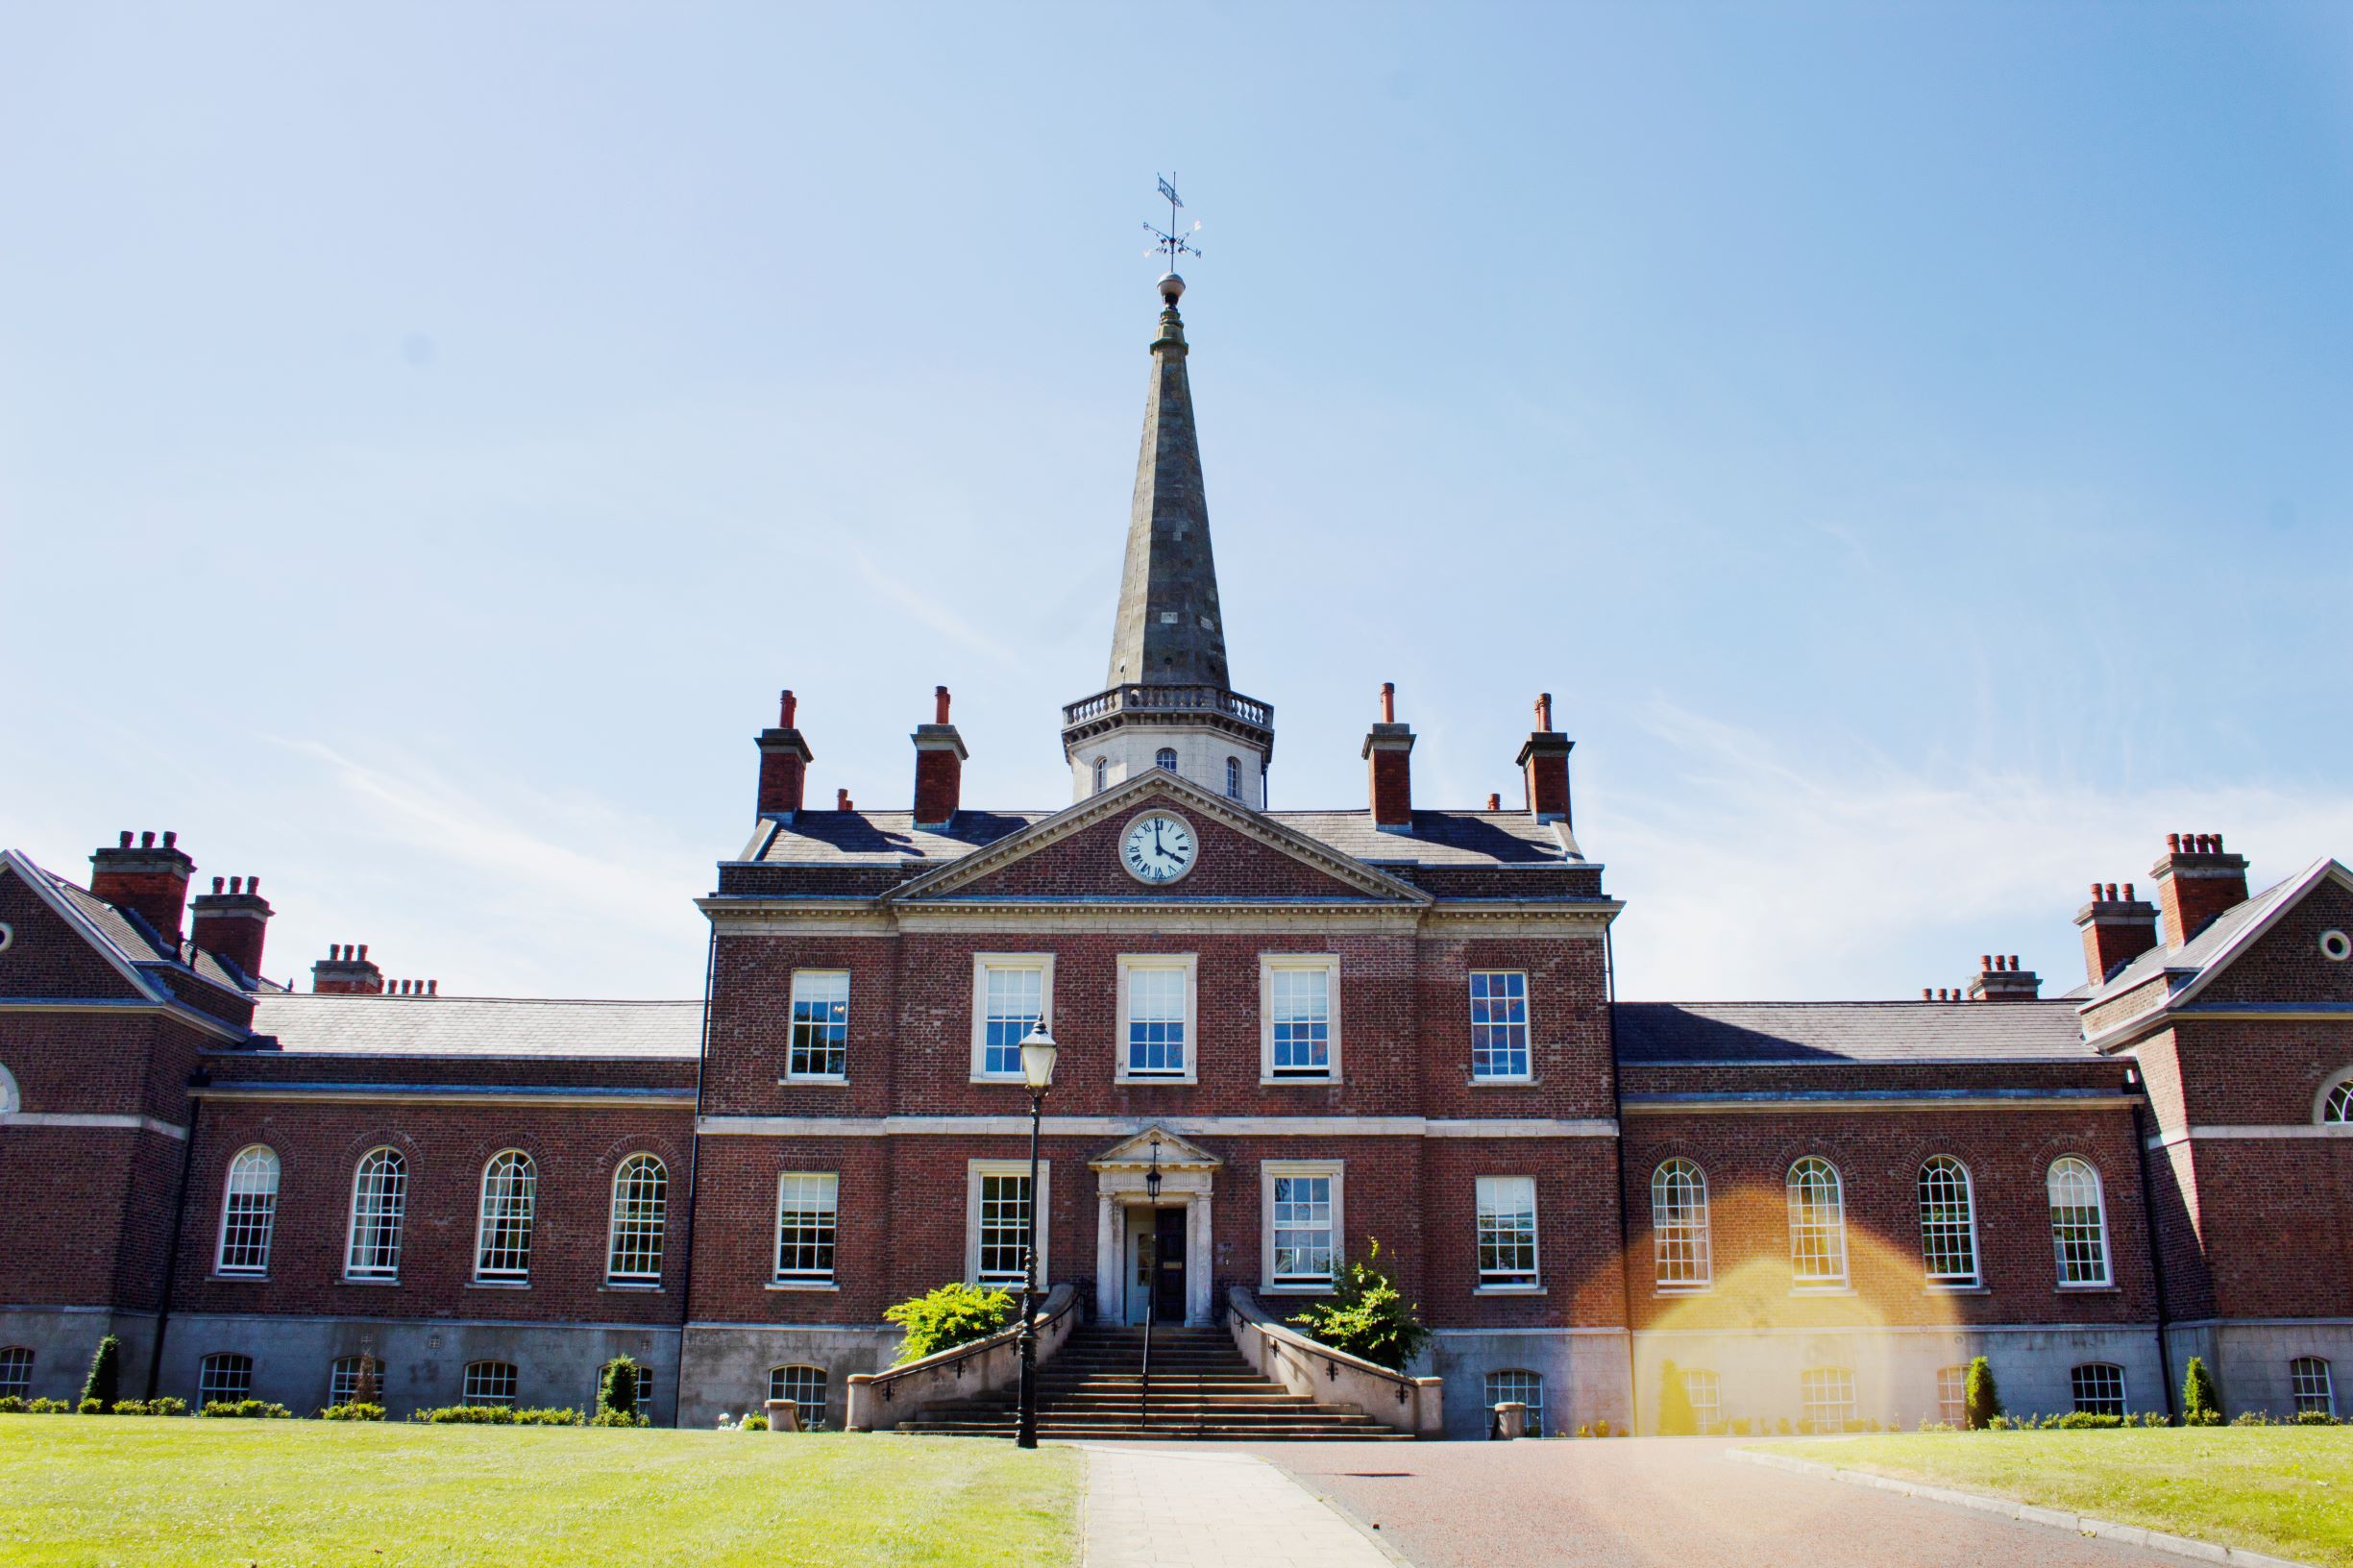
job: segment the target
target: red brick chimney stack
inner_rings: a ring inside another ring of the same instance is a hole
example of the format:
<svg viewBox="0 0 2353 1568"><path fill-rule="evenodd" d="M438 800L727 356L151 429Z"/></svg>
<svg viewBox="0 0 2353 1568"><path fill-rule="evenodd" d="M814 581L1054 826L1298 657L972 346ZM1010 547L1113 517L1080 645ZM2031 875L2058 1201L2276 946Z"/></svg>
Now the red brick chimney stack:
<svg viewBox="0 0 2353 1568"><path fill-rule="evenodd" d="M2073 917L2082 934L2087 979L2096 988L2157 943L2156 907L2136 897L2134 884L2123 884L2120 893L2117 884L2092 883L2090 899Z"/></svg>
<svg viewBox="0 0 2353 1568"><path fill-rule="evenodd" d="M175 950L181 939L187 884L196 867L191 857L178 847L176 831L163 832L159 846L154 831L142 832L135 846L131 831L120 833L118 845L102 847L93 853L89 891L98 897L136 915Z"/></svg>
<svg viewBox="0 0 2353 1568"><path fill-rule="evenodd" d="M380 968L369 959L367 945L331 944L329 957L312 965L313 992L323 994L383 994L385 987Z"/></svg>
<svg viewBox="0 0 2353 1568"><path fill-rule="evenodd" d="M2040 978L2035 972L2023 970L2018 955L1981 955L1979 972L1967 984L1966 992L1969 1000L1998 1002L2034 1000L2039 996Z"/></svg>
<svg viewBox="0 0 2353 1568"><path fill-rule="evenodd" d="M248 979L259 980L267 922L273 909L258 894L258 878L231 877L224 892L223 879L215 876L210 894L198 895L190 904L191 939L197 947L231 965Z"/></svg>
<svg viewBox="0 0 2353 1568"><path fill-rule="evenodd" d="M2245 858L2225 852L2220 834L2168 834L2168 853L2157 862L2151 872L2158 884L2164 940L2169 950L2178 950L2225 911L2248 898Z"/></svg>
<svg viewBox="0 0 2353 1568"><path fill-rule="evenodd" d="M1571 822L1568 762L1574 743L1553 727L1552 694L1542 693L1534 703L1535 728L1520 749L1516 762L1523 773L1527 808L1539 822Z"/></svg>
<svg viewBox="0 0 2353 1568"><path fill-rule="evenodd" d="M797 702L794 693L788 689L781 693L778 725L763 731L755 740L761 757L756 809L761 816L778 816L789 821L802 807L807 767L814 754L796 726Z"/></svg>
<svg viewBox="0 0 2353 1568"><path fill-rule="evenodd" d="M950 692L943 685L935 687L935 722L919 725L911 737L917 751L914 814L917 828L938 830L949 826L960 805L961 768L968 753L957 730L949 721Z"/></svg>
<svg viewBox="0 0 2353 1568"><path fill-rule="evenodd" d="M1415 738L1409 726L1395 720L1395 683L1385 682L1379 691L1379 719L1371 725L1360 754L1368 762L1370 815L1377 830L1409 833L1412 826L1410 754Z"/></svg>

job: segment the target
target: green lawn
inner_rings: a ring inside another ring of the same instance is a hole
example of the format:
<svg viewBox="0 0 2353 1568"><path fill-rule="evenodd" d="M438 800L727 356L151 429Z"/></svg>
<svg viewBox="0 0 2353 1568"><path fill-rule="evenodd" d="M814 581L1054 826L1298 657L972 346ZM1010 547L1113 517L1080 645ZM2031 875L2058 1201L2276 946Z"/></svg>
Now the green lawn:
<svg viewBox="0 0 2353 1568"><path fill-rule="evenodd" d="M380 1568L684 1563L705 1568L792 1562L1024 1568L1073 1563L1080 1455L1051 1446L1025 1455L1001 1442L870 1435L332 1424L306 1421L0 1415L0 1563L48 1565L377 1565Z"/></svg>
<svg viewBox="0 0 2353 1568"><path fill-rule="evenodd" d="M1887 1435L1758 1446L1789 1457L1983 1493L2293 1558L2353 1568L2353 1428L2220 1428Z"/></svg>

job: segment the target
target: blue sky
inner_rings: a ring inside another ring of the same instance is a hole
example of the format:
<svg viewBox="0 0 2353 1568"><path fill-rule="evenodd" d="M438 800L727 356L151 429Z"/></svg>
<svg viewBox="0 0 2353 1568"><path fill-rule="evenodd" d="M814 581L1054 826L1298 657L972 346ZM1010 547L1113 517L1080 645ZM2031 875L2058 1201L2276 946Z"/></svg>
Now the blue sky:
<svg viewBox="0 0 2353 1568"><path fill-rule="evenodd" d="M178 828L207 874L257 873L279 908L268 968L282 975L343 940L462 992L693 994L703 956L693 897L748 830L757 731L782 684L800 691L817 792L901 805L933 683L954 686L974 805L1061 803L1057 705L1095 689L1109 633L1152 326L1152 176L1173 169L1203 229L1186 310L1236 680L1277 706L1276 806L1360 805L1359 741L1385 678L1418 731L1417 799L1465 806L1502 790L1538 689L1572 734L1579 832L1621 896L1619 980L1630 996L1896 996L1964 979L1980 951L2017 951L2063 987L2081 976L2071 915L2091 878L2143 880L2167 830L2224 831L2263 882L2352 845L2353 11L2286 5L1366 7L86 6L0 17L0 840L73 873L116 828Z"/></svg>

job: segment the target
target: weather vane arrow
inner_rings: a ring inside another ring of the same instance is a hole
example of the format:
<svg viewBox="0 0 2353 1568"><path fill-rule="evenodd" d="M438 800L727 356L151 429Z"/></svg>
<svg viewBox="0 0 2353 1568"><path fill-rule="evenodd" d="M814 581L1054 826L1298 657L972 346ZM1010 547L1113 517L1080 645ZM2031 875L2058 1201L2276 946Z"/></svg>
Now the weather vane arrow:
<svg viewBox="0 0 2353 1568"><path fill-rule="evenodd" d="M1157 177L1159 194L1168 202L1170 208L1169 224L1165 231L1148 222L1142 226L1155 236L1156 243L1143 254L1150 255L1164 255L1168 270L1173 274L1179 257L1185 255L1199 257L1204 253L1189 242L1189 236L1202 227L1197 220L1188 229L1180 228L1179 212L1184 205L1175 187L1167 177Z"/></svg>

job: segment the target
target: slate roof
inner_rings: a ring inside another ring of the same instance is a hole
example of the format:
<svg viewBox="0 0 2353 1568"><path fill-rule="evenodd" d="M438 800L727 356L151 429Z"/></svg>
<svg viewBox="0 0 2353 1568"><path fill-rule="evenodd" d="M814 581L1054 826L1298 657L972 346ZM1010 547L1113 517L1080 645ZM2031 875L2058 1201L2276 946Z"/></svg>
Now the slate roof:
<svg viewBox="0 0 2353 1568"><path fill-rule="evenodd" d="M498 1057L616 1059L695 1059L699 1053L703 1015L701 1001L628 1001L300 993L264 996L257 1002L253 1029L257 1036L274 1036L277 1049L289 1053L402 1057L472 1055Z"/></svg>
<svg viewBox="0 0 2353 1568"><path fill-rule="evenodd" d="M1466 812L1415 811L1411 833L1383 832L1374 826L1368 810L1330 812L1282 811L1265 813L1267 820L1315 840L1338 853L1370 863L1462 867L1587 865L1564 846L1565 836L1524 811ZM918 830L910 811L801 811L790 824L762 822L739 858L743 863L895 867L908 862L938 864L963 857L1057 814L1056 810L960 811L945 830Z"/></svg>
<svg viewBox="0 0 2353 1568"><path fill-rule="evenodd" d="M66 879L19 856L19 863L40 875L115 951L124 962L138 966L168 966L185 968L207 981L232 992L244 993L249 982L214 956L183 938L176 947L137 918Z"/></svg>
<svg viewBox="0 0 2353 1568"><path fill-rule="evenodd" d="M2168 971L2193 978L2246 929L2267 918L2272 910L2305 884L2324 862L2320 862L2278 882L2227 910L2178 950L2168 950L2162 943L2126 964L2116 976L2089 992L2090 996L2102 999L2123 993Z"/></svg>
<svg viewBox="0 0 2353 1568"><path fill-rule="evenodd" d="M1883 1063L2097 1060L2097 1054L2083 1042L2074 1007L2065 1001L2025 1002L1842 1002L1619 1003L1614 1014L1617 1056L1626 1065L1832 1062Z"/></svg>

